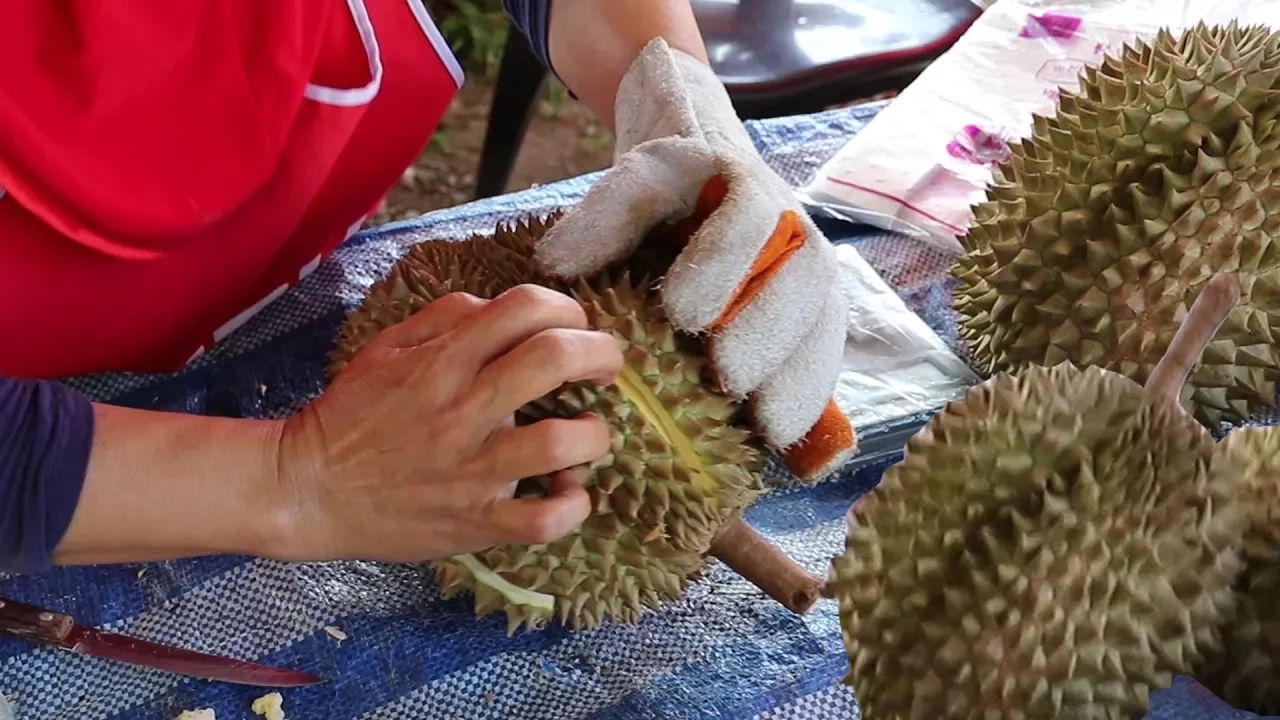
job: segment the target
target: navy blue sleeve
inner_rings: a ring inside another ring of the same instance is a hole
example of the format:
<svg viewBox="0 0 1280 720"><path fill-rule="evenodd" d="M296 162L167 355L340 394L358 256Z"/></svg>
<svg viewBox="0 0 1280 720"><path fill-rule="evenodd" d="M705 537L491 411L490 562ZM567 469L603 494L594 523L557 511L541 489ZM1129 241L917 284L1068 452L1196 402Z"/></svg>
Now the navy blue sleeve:
<svg viewBox="0 0 1280 720"><path fill-rule="evenodd" d="M552 0L503 0L504 8L517 28L527 38L534 53L551 72L555 72L549 57L549 23Z"/></svg>
<svg viewBox="0 0 1280 720"><path fill-rule="evenodd" d="M93 407L87 398L53 381L0 378L0 570L19 573L43 572L51 567L50 555L68 528L84 484L94 431Z"/></svg>

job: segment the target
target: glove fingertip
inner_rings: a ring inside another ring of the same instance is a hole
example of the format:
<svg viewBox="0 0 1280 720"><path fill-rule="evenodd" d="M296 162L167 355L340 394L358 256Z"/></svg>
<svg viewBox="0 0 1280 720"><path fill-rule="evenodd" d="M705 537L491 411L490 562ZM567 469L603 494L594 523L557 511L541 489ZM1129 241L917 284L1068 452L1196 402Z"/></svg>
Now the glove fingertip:
<svg viewBox="0 0 1280 720"><path fill-rule="evenodd" d="M624 256L627 248L604 242L583 242L580 237L618 238L618 234L607 223L601 224L581 221L581 215L576 214L563 218L540 238L533 251L533 261L539 272L551 277L562 278L572 278L595 272Z"/></svg>
<svg viewBox="0 0 1280 720"><path fill-rule="evenodd" d="M783 460L788 469L801 480L809 484L815 484L836 471L856 455L858 448L856 433L847 416L832 399L826 405L819 419L800 441L785 449L783 453Z"/></svg>

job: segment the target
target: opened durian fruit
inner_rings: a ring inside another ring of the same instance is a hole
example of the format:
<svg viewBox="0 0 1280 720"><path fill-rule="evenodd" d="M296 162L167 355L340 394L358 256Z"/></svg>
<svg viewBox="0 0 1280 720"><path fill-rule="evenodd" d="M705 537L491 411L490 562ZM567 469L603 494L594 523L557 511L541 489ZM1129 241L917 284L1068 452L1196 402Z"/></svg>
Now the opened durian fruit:
<svg viewBox="0 0 1280 720"><path fill-rule="evenodd" d="M740 404L712 388L698 339L675 332L666 321L655 282L679 251L674 226L660 226L626 263L594 276L567 282L539 275L532 260L535 244L560 214L543 219L533 218L461 241L434 240L416 244L370 289L359 307L348 313L330 360L329 374L336 376L359 350L385 328L403 321L438 297L459 290L490 299L519 284L536 283L565 293L580 302L592 327L612 333L624 347L625 366L614 385L604 388L589 382L570 383L522 409L516 422L527 423L546 417L573 417L594 410L613 428L612 452L583 470L593 510L580 529L546 545L505 545L432 563L446 597L473 593L477 615L505 612L510 634L522 627L539 628L554 618L570 630L593 629L606 621L635 622L644 610L680 598L711 556L719 559L789 609L804 614L819 597L821 582L744 523L740 513L762 493L762 452L745 422ZM522 480L516 494L538 494L545 486L543 477Z"/></svg>
<svg viewBox="0 0 1280 720"><path fill-rule="evenodd" d="M1028 137L1010 145L1011 157L998 167L984 202L975 206L972 227L959 239L965 251L952 270L957 280L954 305L974 360L989 373L1070 362L1112 370L1143 384L1165 352L1191 299L1216 272L1227 272L1239 285L1243 298L1208 347L1183 391L1182 403L1211 430L1274 404L1280 361L1275 342L1280 321L1280 31L1234 23L1226 26L1196 26L1177 35L1163 30L1150 42L1136 42L1083 73L1078 91L1063 90L1053 116L1036 116Z"/></svg>
<svg viewBox="0 0 1280 720"><path fill-rule="evenodd" d="M1248 657L1245 646L1232 638L1238 601L1234 591L1245 565L1240 548L1256 517L1247 489L1280 480L1272 471L1280 438L1270 427L1218 447L1210 433L1175 402L1186 377L1240 297L1236 279L1222 272L1203 288L1145 387L1120 374L1095 367L1080 369L1068 362L993 377L945 407L908 444L905 455L849 513L846 551L833 560L825 594L836 599L850 669L846 679L867 719L1140 718L1148 712L1151 692L1169 686L1177 675L1196 677L1233 644ZM1225 661L1236 671L1247 670L1239 654Z"/></svg>

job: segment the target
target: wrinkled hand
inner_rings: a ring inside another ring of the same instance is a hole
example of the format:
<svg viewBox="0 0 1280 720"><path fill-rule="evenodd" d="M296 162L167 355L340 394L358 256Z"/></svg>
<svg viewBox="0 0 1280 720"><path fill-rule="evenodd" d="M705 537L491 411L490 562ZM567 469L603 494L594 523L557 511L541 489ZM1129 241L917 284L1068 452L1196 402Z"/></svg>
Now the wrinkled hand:
<svg viewBox="0 0 1280 720"><path fill-rule="evenodd" d="M622 365L622 354L613 336L587 330L587 318L575 300L543 288L522 285L488 302L460 292L440 298L407 320L385 330L357 354L323 395L286 423L281 444L280 473L290 499L290 546L279 553L296 560L340 558L403 562L423 561L507 543L544 543L559 538L582 522L589 512L589 500L579 481L564 469L600 458L610 449L610 430L600 418L549 419L521 427L513 426L514 411L566 382L586 380L609 383ZM554 477L547 498L513 499L517 480L544 474Z"/></svg>
<svg viewBox="0 0 1280 720"><path fill-rule="evenodd" d="M706 65L656 39L641 52L619 86L617 101L617 163L588 192L582 202L553 226L536 251L542 271L559 276L582 275L627 258L650 230L661 223L680 221L688 243L664 280L662 292L667 314L678 329L708 335L707 350L721 389L740 398L750 396L757 431L784 454L789 469L802 478L813 480L840 466L857 449L853 429L832 399L843 355L848 306L842 294L835 250L792 196L789 186L763 162L733 109L725 89Z"/></svg>

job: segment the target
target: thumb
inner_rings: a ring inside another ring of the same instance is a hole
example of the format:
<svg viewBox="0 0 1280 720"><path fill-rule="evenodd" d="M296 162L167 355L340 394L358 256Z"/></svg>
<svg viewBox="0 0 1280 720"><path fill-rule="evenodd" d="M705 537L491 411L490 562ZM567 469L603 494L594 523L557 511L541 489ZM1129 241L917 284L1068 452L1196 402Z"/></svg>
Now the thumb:
<svg viewBox="0 0 1280 720"><path fill-rule="evenodd" d="M685 137L665 137L643 143L623 154L612 168L590 188L579 205L554 224L541 239L535 251L535 261L543 273L554 276L575 277L596 271L628 257L652 228L664 220L692 215L701 187L716 171L715 157L704 141Z"/></svg>

